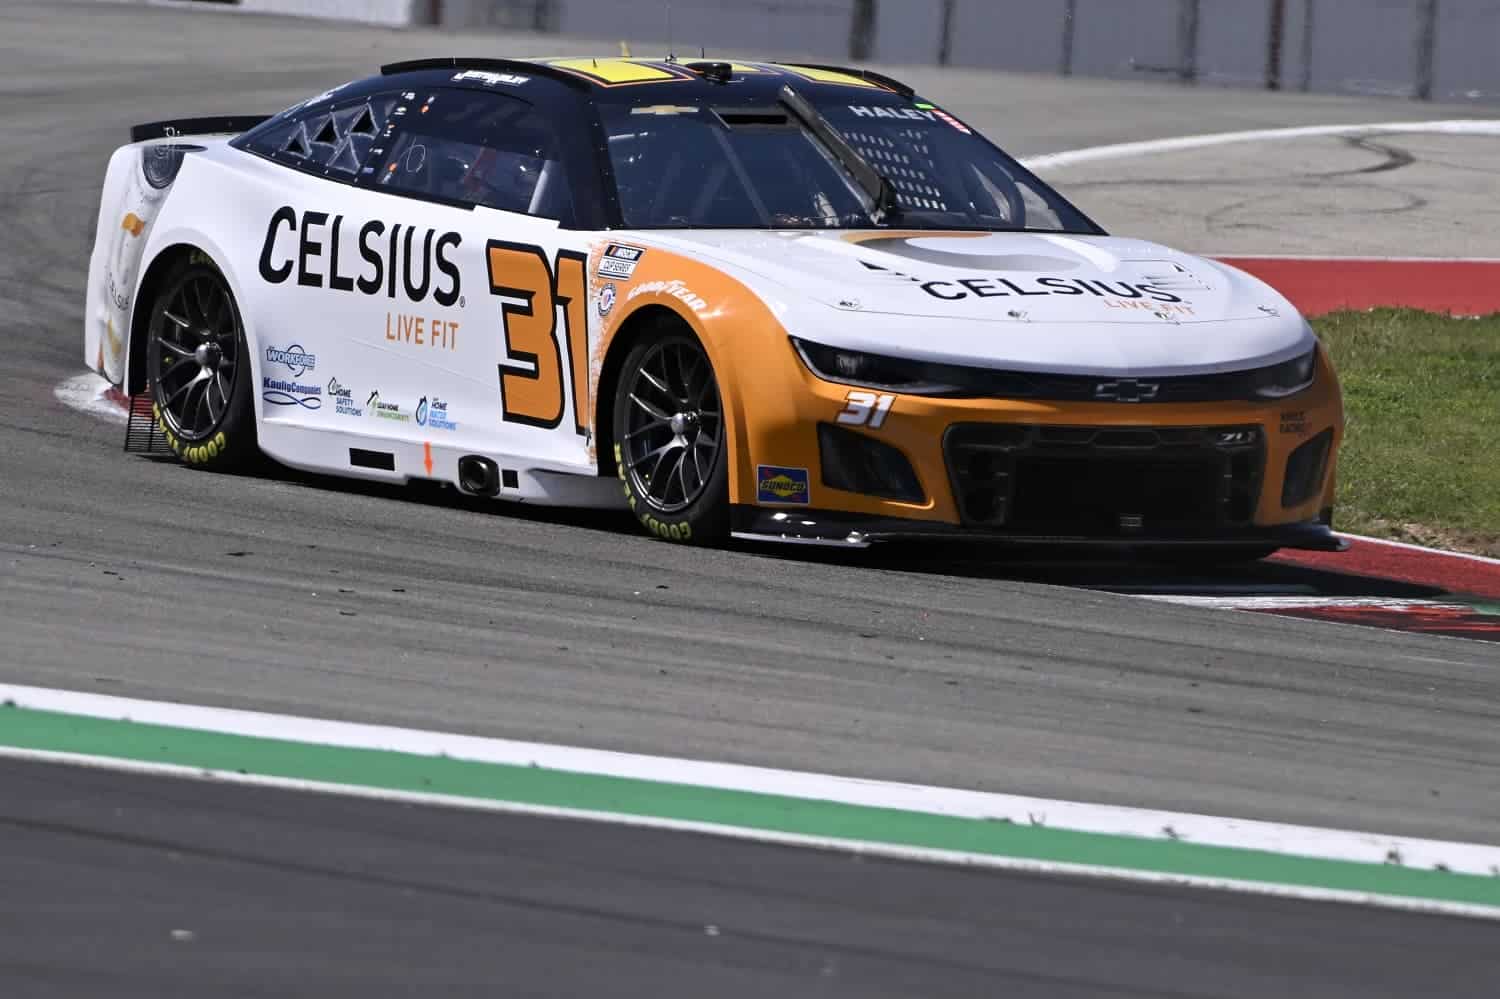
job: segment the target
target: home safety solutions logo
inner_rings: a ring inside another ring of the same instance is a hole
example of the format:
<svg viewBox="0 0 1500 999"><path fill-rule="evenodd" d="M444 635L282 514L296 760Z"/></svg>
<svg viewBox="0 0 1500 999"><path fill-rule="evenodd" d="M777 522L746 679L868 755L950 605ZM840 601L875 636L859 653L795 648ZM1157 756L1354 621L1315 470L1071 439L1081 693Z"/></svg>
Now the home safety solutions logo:
<svg viewBox="0 0 1500 999"><path fill-rule="evenodd" d="M327 395L334 401L336 412L340 415L358 417L363 415L364 411L363 407L353 402L353 390L342 385L337 378L333 376L327 384Z"/></svg>

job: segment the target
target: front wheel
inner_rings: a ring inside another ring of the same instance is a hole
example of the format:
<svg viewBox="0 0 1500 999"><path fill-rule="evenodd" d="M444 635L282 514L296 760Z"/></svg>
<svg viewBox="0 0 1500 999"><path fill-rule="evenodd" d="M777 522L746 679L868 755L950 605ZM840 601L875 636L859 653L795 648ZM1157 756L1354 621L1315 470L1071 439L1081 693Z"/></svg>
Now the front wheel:
<svg viewBox="0 0 1500 999"><path fill-rule="evenodd" d="M699 342L687 333L671 332L633 346L622 367L614 404L615 461L631 511L650 533L669 541L711 544L726 538L729 526L727 452L724 414L712 364Z"/></svg>
<svg viewBox="0 0 1500 999"><path fill-rule="evenodd" d="M198 258L181 262L167 276L150 314L147 360L155 423L175 454L189 464L220 469L238 466L257 453L249 359L241 317L224 277L212 264Z"/></svg>

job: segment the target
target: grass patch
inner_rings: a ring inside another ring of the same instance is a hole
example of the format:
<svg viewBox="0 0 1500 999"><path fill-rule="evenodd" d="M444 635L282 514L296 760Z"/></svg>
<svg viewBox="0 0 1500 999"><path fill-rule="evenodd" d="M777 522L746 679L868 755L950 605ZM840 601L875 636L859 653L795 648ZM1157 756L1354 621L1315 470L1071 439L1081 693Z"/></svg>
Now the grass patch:
<svg viewBox="0 0 1500 999"><path fill-rule="evenodd" d="M1345 530L1500 557L1500 315L1477 319L1455 318L1412 310L1381 309L1368 312L1340 312L1313 320L1313 325L1330 352L1343 389L1348 425L1339 468L1337 526Z"/></svg>

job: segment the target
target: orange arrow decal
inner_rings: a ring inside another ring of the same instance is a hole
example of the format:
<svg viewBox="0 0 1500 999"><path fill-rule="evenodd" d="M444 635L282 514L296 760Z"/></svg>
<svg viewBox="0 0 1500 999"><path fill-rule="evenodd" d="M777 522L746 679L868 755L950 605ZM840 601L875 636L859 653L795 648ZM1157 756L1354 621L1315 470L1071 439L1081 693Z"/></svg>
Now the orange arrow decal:
<svg viewBox="0 0 1500 999"><path fill-rule="evenodd" d="M433 462L430 442L424 442L424 464L427 475L431 478L433 466Z"/></svg>

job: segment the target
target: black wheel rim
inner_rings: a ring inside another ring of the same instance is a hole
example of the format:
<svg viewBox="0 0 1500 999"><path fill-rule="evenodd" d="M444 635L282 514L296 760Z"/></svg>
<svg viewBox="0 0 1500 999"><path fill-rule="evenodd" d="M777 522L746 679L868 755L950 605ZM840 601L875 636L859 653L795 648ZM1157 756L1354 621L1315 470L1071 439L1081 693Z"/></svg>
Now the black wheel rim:
<svg viewBox="0 0 1500 999"><path fill-rule="evenodd" d="M169 292L157 313L151 335L150 360L154 399L165 422L181 437L190 441L209 438L229 410L235 388L237 368L241 362L238 316L222 280L208 273L186 275Z"/></svg>
<svg viewBox="0 0 1500 999"><path fill-rule="evenodd" d="M654 344L645 354L626 389L626 414L621 441L625 471L636 491L661 513L670 514L686 509L703 494L713 474L723 442L723 424L720 403L711 363L695 342L673 339Z"/></svg>

